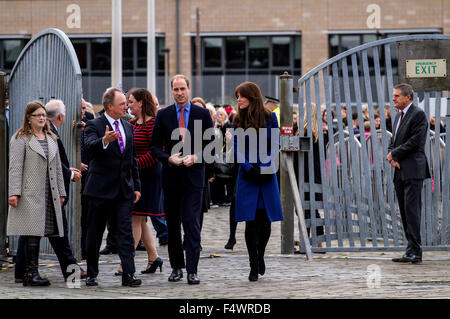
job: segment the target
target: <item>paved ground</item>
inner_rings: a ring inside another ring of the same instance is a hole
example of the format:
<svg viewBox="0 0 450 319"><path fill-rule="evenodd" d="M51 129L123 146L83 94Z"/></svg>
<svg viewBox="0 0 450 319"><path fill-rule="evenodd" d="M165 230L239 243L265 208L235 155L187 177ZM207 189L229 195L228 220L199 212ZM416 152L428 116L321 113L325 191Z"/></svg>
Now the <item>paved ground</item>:
<svg viewBox="0 0 450 319"><path fill-rule="evenodd" d="M144 281L140 288L122 288L120 278L114 276L119 260L117 255L101 256L99 287L86 287L82 281L80 288L68 288L64 282L56 260L48 257L41 258L40 273L51 280L51 286L43 288L26 288L13 282L14 269L12 265L0 271L0 296L7 299L26 298L72 299L149 298L213 299L231 298L254 299L265 298L269 299L364 298L450 298L450 252L424 252L424 261L421 265L397 264L390 261L392 257L400 255L400 252L372 252L315 254L313 261L307 261L304 255L280 255L280 223L273 224L272 236L268 246L266 262L267 267L266 274L257 282L248 282L249 265L243 234L245 225L241 222L238 226L237 244L232 252L224 249L228 234L228 210L225 208L211 209L205 216L202 234L202 243L203 249L199 266L199 276L202 283L198 286L188 286L185 280L178 283L169 283L167 279L171 271L168 259L167 247L158 247L159 253L164 260L163 271L148 275L137 274ZM139 273L146 266L146 253L139 251L136 256L136 267Z"/></svg>

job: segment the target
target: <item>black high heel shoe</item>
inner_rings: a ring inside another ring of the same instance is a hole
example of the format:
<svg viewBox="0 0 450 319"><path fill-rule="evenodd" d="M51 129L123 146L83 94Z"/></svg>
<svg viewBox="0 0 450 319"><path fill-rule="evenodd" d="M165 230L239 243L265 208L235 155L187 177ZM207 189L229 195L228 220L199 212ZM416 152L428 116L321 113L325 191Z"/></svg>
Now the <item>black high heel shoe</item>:
<svg viewBox="0 0 450 319"><path fill-rule="evenodd" d="M232 239L230 238L224 248L227 249L233 250L233 248L236 243L236 239Z"/></svg>
<svg viewBox="0 0 450 319"><path fill-rule="evenodd" d="M142 275L143 274L155 273L158 267L160 268L160 272L162 272L162 270L163 260L159 257L152 261L148 261L148 265L149 267L145 270L141 271Z"/></svg>

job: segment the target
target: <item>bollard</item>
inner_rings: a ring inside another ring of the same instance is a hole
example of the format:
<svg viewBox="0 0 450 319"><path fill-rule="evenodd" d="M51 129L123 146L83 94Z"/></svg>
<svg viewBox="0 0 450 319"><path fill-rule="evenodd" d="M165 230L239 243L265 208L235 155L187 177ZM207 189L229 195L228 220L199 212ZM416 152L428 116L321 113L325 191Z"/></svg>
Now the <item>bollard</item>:
<svg viewBox="0 0 450 319"><path fill-rule="evenodd" d="M281 223L281 254L290 254L294 253L294 218L293 197L287 169L285 161L281 159L280 164L280 194L284 219ZM292 134L293 119L292 116L293 94L293 77L286 72L280 76L280 87L280 141Z"/></svg>
<svg viewBox="0 0 450 319"><path fill-rule="evenodd" d="M6 226L8 206L7 201L7 194L8 190L7 185L8 173L7 168L8 164L8 136L7 127L5 98L6 94L6 73L0 71L0 266L3 260L7 260L6 243Z"/></svg>

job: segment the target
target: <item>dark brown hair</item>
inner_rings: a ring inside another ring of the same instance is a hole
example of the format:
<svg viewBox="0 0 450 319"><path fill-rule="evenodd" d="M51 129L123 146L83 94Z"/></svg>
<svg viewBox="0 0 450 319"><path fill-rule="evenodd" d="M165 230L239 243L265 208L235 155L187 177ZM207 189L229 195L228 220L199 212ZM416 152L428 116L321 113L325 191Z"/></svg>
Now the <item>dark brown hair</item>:
<svg viewBox="0 0 450 319"><path fill-rule="evenodd" d="M152 94L146 89L144 88L131 88L126 94L127 99L129 99L130 95L133 95L137 102L142 102L142 110L141 115L144 121L146 116L153 118L156 116L157 108L153 100Z"/></svg>
<svg viewBox="0 0 450 319"><path fill-rule="evenodd" d="M29 137L33 135L33 133L30 121L30 115L40 108L42 108L46 113L47 114L46 110L43 104L39 101L35 100L30 102L26 105L22 126L19 128L15 134L15 138L17 138L21 136L29 136ZM57 139L56 135L51 131L50 125L48 120L47 119L46 123L43 128L43 132L50 135L55 141Z"/></svg>
<svg viewBox="0 0 450 319"><path fill-rule="evenodd" d="M250 103L248 107L244 109L238 108L238 112L234 120L234 127L236 128L240 127L244 129L252 127L258 129L266 126L271 117L271 111L264 107L264 101L259 87L254 82L246 82L242 83L236 87L235 92L237 98L239 93L239 95L248 99Z"/></svg>

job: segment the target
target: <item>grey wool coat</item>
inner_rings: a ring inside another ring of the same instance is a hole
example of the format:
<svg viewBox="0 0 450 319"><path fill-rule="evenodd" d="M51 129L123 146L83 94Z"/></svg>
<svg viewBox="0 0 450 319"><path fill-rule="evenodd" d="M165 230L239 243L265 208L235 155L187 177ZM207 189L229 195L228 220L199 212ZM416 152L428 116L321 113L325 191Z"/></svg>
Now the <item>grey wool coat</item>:
<svg viewBox="0 0 450 319"><path fill-rule="evenodd" d="M66 196L60 159L57 141L56 141L47 133L48 153L48 159L45 154L39 142L34 135L30 136L11 137L10 146L9 189L9 196L18 195L19 197L17 208L9 207L7 226L7 236L15 235L44 236L45 230L46 208L45 192L46 174L49 174L50 187L49 191L51 191L55 210L59 236L64 237L62 216L60 200L60 196Z"/></svg>

